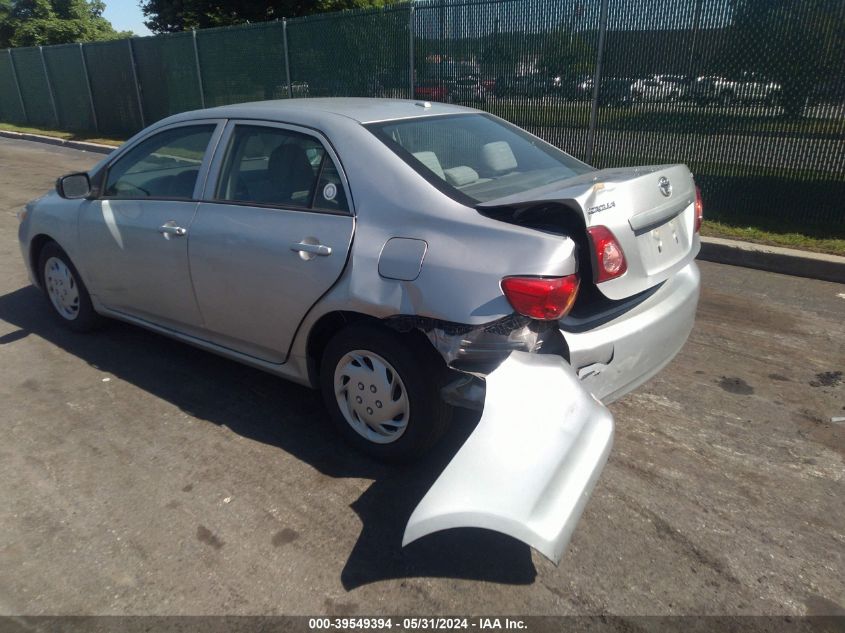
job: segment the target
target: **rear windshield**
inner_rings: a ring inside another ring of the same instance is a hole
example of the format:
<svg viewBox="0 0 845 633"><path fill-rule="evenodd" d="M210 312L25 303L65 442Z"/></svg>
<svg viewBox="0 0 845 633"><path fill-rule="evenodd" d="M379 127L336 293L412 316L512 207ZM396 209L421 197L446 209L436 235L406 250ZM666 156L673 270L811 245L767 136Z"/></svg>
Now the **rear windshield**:
<svg viewBox="0 0 845 633"><path fill-rule="evenodd" d="M450 196L466 204L480 203L523 192L593 170L589 166L518 128L500 119L485 114L445 115L371 124L366 127L424 177Z"/></svg>

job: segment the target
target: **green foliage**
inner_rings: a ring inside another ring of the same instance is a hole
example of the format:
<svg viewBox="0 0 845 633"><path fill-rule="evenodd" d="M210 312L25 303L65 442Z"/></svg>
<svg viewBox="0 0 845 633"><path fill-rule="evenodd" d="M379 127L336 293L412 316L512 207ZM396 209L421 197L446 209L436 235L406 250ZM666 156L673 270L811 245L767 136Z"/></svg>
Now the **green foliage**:
<svg viewBox="0 0 845 633"><path fill-rule="evenodd" d="M175 32L197 28L204 28L266 21L355 8L374 8L393 3L396 0L141 0L141 8L147 19L144 24L155 33Z"/></svg>
<svg viewBox="0 0 845 633"><path fill-rule="evenodd" d="M562 75L572 77L592 71L596 51L586 43L581 36L574 33L572 25L562 23L547 35L542 43L539 64L540 69L551 75Z"/></svg>
<svg viewBox="0 0 845 633"><path fill-rule="evenodd" d="M787 116L799 116L803 114L806 99L815 82L822 76L835 76L842 73L842 51L845 44L845 14L841 0L736 0L730 43L723 54L723 64L735 75L742 72L753 71L780 83L782 87L782 103ZM737 60L742 60L743 68L737 68Z"/></svg>
<svg viewBox="0 0 845 633"><path fill-rule="evenodd" d="M317 16L288 22L288 41L292 52L293 82L306 77L311 94L317 96L381 96L386 91L406 87L408 83L408 13L400 10L383 9L362 11L347 14L343 20L325 19Z"/></svg>
<svg viewBox="0 0 845 633"><path fill-rule="evenodd" d="M31 46L106 40L132 36L131 32L117 32L102 15L105 5L102 0L0 0L0 48Z"/></svg>

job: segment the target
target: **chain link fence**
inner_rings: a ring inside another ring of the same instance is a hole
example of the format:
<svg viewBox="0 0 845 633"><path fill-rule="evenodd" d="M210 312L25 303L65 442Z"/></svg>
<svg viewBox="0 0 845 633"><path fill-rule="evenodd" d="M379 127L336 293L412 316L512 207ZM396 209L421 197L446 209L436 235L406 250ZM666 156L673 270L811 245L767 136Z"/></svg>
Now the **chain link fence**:
<svg viewBox="0 0 845 633"><path fill-rule="evenodd" d="M507 119L597 167L684 162L696 173L711 218L765 227L797 228L845 238L845 13L842 0L428 0L389 5L389 7L118 41L0 51L0 121L123 138L162 118L181 111L247 101L322 96L370 96L448 101L474 106Z"/></svg>

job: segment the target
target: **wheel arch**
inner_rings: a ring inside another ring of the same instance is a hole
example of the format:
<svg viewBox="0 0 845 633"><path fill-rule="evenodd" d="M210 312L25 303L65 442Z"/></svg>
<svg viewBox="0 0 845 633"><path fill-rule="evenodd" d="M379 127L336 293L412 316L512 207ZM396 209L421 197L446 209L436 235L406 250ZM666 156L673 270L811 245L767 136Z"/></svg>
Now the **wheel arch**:
<svg viewBox="0 0 845 633"><path fill-rule="evenodd" d="M325 348L334 336L343 329L353 324L370 324L393 332L401 337L407 337L416 341L411 345L422 345L426 347L442 361L443 359L423 332L416 328L408 330L401 330L393 327L383 319L359 312L352 311L336 310L327 313L319 317L309 331L306 346L306 352L308 379L311 385L319 385L320 365Z"/></svg>
<svg viewBox="0 0 845 633"><path fill-rule="evenodd" d="M331 339L342 329L352 323L363 322L380 323L380 319L359 312L338 310L329 312L321 316L309 330L306 346L307 368L309 382L313 385L319 385L320 364L322 359L323 352Z"/></svg>
<svg viewBox="0 0 845 633"><path fill-rule="evenodd" d="M29 257L31 269L34 273L34 277L38 283L39 287L43 287L43 271L40 270L39 261L41 252L46 245L51 242L55 243L61 248L57 241L51 236L44 233L39 233L30 240L29 253Z"/></svg>

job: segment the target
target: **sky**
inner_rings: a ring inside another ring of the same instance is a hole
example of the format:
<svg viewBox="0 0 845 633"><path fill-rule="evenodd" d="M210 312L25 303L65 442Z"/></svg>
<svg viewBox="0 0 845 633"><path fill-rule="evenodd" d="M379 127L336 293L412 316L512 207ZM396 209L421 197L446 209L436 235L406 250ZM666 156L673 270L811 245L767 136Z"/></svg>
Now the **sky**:
<svg viewBox="0 0 845 633"><path fill-rule="evenodd" d="M117 31L129 30L140 36L151 34L149 30L143 25L144 17L140 8L138 0L105 0L106 7L104 13L104 17L110 21Z"/></svg>

